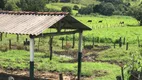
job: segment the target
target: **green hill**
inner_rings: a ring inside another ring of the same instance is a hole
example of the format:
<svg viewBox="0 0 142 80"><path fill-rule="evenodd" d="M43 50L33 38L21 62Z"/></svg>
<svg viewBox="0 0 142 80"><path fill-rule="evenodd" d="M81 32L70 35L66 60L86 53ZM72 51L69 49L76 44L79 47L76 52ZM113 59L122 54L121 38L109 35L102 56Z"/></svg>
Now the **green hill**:
<svg viewBox="0 0 142 80"><path fill-rule="evenodd" d="M47 4L46 7L53 10L58 11L60 11L63 6L68 6L72 8L73 9L74 5L77 5L79 8L84 7L86 6L79 4L67 3L49 3L51 4ZM72 10L72 14L75 14L79 12L75 10L73 10Z"/></svg>

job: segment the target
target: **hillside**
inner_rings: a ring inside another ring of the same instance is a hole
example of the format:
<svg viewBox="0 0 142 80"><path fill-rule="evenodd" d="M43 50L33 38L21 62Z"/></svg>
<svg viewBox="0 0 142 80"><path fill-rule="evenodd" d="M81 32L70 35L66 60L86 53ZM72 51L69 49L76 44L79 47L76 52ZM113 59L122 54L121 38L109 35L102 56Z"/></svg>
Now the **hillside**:
<svg viewBox="0 0 142 80"><path fill-rule="evenodd" d="M63 6L68 6L72 8L73 9L74 5L77 5L79 8L84 7L86 6L79 4L67 3L49 3L51 4L46 4L46 7L52 10L56 11L60 11ZM75 14L79 12L77 10L72 10L72 14Z"/></svg>

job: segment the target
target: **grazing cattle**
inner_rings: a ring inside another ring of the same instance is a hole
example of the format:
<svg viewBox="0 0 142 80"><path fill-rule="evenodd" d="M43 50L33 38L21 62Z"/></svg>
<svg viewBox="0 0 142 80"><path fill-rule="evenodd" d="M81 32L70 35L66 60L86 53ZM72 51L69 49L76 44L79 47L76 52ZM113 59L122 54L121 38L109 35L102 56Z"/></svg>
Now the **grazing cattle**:
<svg viewBox="0 0 142 80"><path fill-rule="evenodd" d="M88 22L92 22L92 20L88 20Z"/></svg>
<svg viewBox="0 0 142 80"><path fill-rule="evenodd" d="M100 20L99 22L98 20L98 23L102 23L103 21L104 20Z"/></svg>

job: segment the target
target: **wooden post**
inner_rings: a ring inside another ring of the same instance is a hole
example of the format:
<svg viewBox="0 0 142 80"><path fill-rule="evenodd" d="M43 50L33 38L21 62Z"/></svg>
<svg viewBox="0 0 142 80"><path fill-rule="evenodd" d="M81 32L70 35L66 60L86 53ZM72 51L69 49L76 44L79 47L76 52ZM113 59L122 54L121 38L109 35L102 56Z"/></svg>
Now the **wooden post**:
<svg viewBox="0 0 142 80"><path fill-rule="evenodd" d="M19 42L19 35L17 34L16 33L17 37L17 42Z"/></svg>
<svg viewBox="0 0 142 80"><path fill-rule="evenodd" d="M126 44L126 50L128 50L128 41Z"/></svg>
<svg viewBox="0 0 142 80"><path fill-rule="evenodd" d="M59 75L59 80L63 80L63 76L61 72Z"/></svg>
<svg viewBox="0 0 142 80"><path fill-rule="evenodd" d="M115 49L116 44L114 41L114 47Z"/></svg>
<svg viewBox="0 0 142 80"><path fill-rule="evenodd" d="M121 69L121 79L124 80L124 70L122 66Z"/></svg>
<svg viewBox="0 0 142 80"><path fill-rule="evenodd" d="M62 50L63 48L64 40L64 36L62 39Z"/></svg>
<svg viewBox="0 0 142 80"><path fill-rule="evenodd" d="M75 46L75 34L73 34L73 44L72 48L76 47Z"/></svg>
<svg viewBox="0 0 142 80"><path fill-rule="evenodd" d="M95 38L93 36L93 47L95 44Z"/></svg>
<svg viewBox="0 0 142 80"><path fill-rule="evenodd" d="M50 41L49 45L50 47L49 46L50 54L50 60L52 60L52 48L53 36L50 36L50 40L49 43Z"/></svg>
<svg viewBox="0 0 142 80"><path fill-rule="evenodd" d="M34 80L34 38L31 34L30 37L30 80Z"/></svg>
<svg viewBox="0 0 142 80"><path fill-rule="evenodd" d="M119 47L122 47L122 38L120 36L119 43Z"/></svg>
<svg viewBox="0 0 142 80"><path fill-rule="evenodd" d="M125 36L123 40L123 45L125 45Z"/></svg>
<svg viewBox="0 0 142 80"><path fill-rule="evenodd" d="M11 39L9 39L9 48L11 51Z"/></svg>
<svg viewBox="0 0 142 80"><path fill-rule="evenodd" d="M82 56L82 40L83 36L82 35L82 31L80 31L79 35L79 39L78 52L78 72L77 76L78 76L77 80L80 80L81 76L81 68Z"/></svg>
<svg viewBox="0 0 142 80"><path fill-rule="evenodd" d="M3 34L1 32L0 34L0 41L2 41L2 38Z"/></svg>

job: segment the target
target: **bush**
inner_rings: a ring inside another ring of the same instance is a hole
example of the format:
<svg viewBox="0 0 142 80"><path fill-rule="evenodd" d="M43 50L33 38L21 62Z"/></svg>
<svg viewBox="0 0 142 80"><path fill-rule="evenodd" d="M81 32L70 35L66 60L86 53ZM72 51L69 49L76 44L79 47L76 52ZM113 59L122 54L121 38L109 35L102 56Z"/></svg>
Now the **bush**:
<svg viewBox="0 0 142 80"><path fill-rule="evenodd" d="M63 6L61 9L61 11L66 12L67 12L71 13L72 11L71 7L67 6Z"/></svg>
<svg viewBox="0 0 142 80"><path fill-rule="evenodd" d="M76 5L74 5L73 10L79 10L79 7Z"/></svg>
<svg viewBox="0 0 142 80"><path fill-rule="evenodd" d="M13 10L17 10L15 11L20 10L18 6L17 7L16 2L12 1L7 1L6 5L5 3L5 8L3 9L11 11Z"/></svg>
<svg viewBox="0 0 142 80"><path fill-rule="evenodd" d="M111 3L107 2L109 3L102 3L98 5L97 5L94 7L93 8L94 13L100 13L100 14L109 16L112 15L115 10L115 6Z"/></svg>
<svg viewBox="0 0 142 80"><path fill-rule="evenodd" d="M127 15L131 16L135 18L140 22L140 26L142 26L142 5L140 6L135 6L128 10L128 11Z"/></svg>
<svg viewBox="0 0 142 80"><path fill-rule="evenodd" d="M109 2L115 4L122 4L123 2L123 0L98 0L104 2Z"/></svg>
<svg viewBox="0 0 142 80"><path fill-rule="evenodd" d="M71 2L75 4L79 4L81 0L71 0Z"/></svg>
<svg viewBox="0 0 142 80"><path fill-rule="evenodd" d="M80 8L78 12L80 13L78 14L89 14L93 13L93 7L96 5L88 5L87 7L82 7L81 10Z"/></svg>
<svg viewBox="0 0 142 80"><path fill-rule="evenodd" d="M0 0L0 9L3 9L5 5L4 0Z"/></svg>
<svg viewBox="0 0 142 80"><path fill-rule="evenodd" d="M45 4L49 1L43 0L20 0L18 4L18 7L22 9L24 11L44 11L44 7L47 5Z"/></svg>

